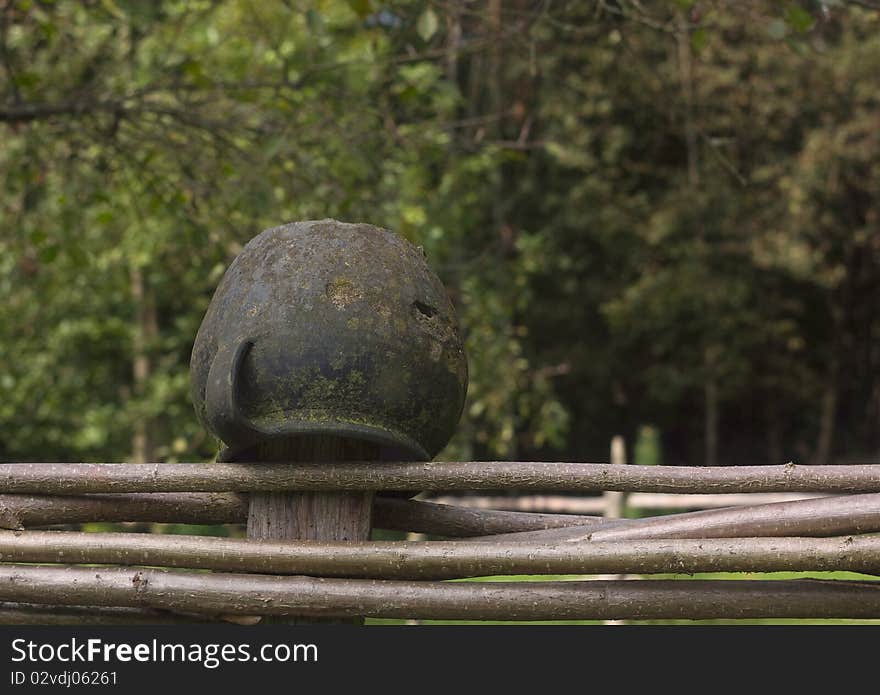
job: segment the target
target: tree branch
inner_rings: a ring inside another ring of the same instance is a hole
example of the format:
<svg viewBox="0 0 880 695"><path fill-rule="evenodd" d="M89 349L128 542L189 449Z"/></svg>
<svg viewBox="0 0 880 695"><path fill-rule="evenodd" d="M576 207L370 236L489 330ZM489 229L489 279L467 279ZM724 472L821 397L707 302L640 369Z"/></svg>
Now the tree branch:
<svg viewBox="0 0 880 695"><path fill-rule="evenodd" d="M17 103L0 106L0 121L12 124L18 124L47 119L57 116L76 116L100 112L116 114L120 114L126 111L123 100L98 102L83 99L51 103Z"/></svg>
<svg viewBox="0 0 880 695"><path fill-rule="evenodd" d="M193 615L187 616L176 615L170 612L150 609L86 606L64 606L8 602L0 603L0 625L76 625L81 626L132 625L143 624L147 625L188 624L200 622L212 622L208 616Z"/></svg>
<svg viewBox="0 0 880 695"><path fill-rule="evenodd" d="M85 496L42 495L0 495L0 527L14 530L43 526L92 522L163 522L197 524L243 523L247 520L247 496L229 493L135 493ZM373 527L454 537L476 536L575 526L584 531L610 527L611 523L599 517L559 514L540 514L487 510L474 510L456 506L391 498L378 497L374 504Z"/></svg>
<svg viewBox="0 0 880 695"><path fill-rule="evenodd" d="M589 541L555 543L497 540L489 544L477 541L278 541L175 535L41 531L0 531L0 556L4 562L129 565L270 574L333 577L434 580L497 575L538 574L628 574L719 572L840 571L880 573L880 537L691 539L593 542Z"/></svg>
<svg viewBox="0 0 880 695"><path fill-rule="evenodd" d="M663 580L641 581L525 582L410 582L386 580L325 579L258 575L189 573L117 568L53 567L0 565L0 600L41 603L173 609L213 614L280 615L343 617L423 618L453 620L553 620L763 618L880 618L880 587L875 582L802 580L788 581Z"/></svg>
<svg viewBox="0 0 880 695"><path fill-rule="evenodd" d="M491 542L513 541L528 542L630 541L650 539L764 537L779 537L802 536L815 537L880 532L880 494L851 495L707 510L625 520L594 529L572 527L483 536L472 540Z"/></svg>
<svg viewBox="0 0 880 695"><path fill-rule="evenodd" d="M343 462L330 465L318 463L180 463L174 464L10 463L0 466L0 493L63 494L134 492L197 492L312 490L487 490L508 489L595 492L607 490L692 493L750 492L880 492L880 465L802 465L698 467L686 466L620 466L604 464L558 462Z"/></svg>

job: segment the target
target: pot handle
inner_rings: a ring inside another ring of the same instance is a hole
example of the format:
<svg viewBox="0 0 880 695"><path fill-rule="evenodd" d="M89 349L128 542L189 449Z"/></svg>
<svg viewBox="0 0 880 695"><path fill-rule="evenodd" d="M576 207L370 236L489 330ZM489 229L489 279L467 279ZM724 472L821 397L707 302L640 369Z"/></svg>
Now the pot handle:
<svg viewBox="0 0 880 695"><path fill-rule="evenodd" d="M240 447L250 443L260 436L260 432L240 411L238 400L238 382L242 364L253 346L253 340L243 339L235 343L227 344L219 347L209 370L205 395L205 408L206 418L209 429L229 447Z"/></svg>

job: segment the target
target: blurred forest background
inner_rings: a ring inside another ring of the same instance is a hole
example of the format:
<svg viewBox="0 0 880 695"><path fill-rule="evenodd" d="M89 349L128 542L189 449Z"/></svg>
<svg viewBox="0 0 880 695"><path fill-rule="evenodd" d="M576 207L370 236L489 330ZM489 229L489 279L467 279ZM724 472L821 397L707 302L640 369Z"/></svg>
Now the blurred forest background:
<svg viewBox="0 0 880 695"><path fill-rule="evenodd" d="M880 6L866 0L810 2L458 0L256 1L0 0L0 461L200 460L212 457L217 445L198 425L189 398L188 358L199 323L223 271L245 242L264 228L293 220L329 217L385 225L421 245L450 291L466 334L471 383L463 421L445 457L607 460L610 437L621 433L648 458L671 464L819 463L877 459L880 442Z"/></svg>

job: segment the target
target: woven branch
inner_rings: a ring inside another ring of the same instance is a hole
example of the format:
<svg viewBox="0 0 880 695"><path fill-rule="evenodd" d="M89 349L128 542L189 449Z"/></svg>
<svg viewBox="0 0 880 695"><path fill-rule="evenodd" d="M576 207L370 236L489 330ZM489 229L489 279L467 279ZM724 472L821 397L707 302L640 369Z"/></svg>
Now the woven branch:
<svg viewBox="0 0 880 695"><path fill-rule="evenodd" d="M501 541L532 542L575 542L583 540L604 541L625 541L645 539L810 536L816 537L870 533L880 531L880 494L850 495L698 511L628 520L601 528L562 528L486 536L471 539L494 543Z"/></svg>
<svg viewBox="0 0 880 695"><path fill-rule="evenodd" d="M803 466L799 465L716 467L641 466L548 462L342 462L329 465L325 463L97 464L13 463L0 466L0 493L65 494L127 492L207 492L309 490L487 490L494 489L593 492L606 490L692 493L767 492L880 492L880 465Z"/></svg>
<svg viewBox="0 0 880 695"><path fill-rule="evenodd" d="M247 518L248 505L246 496L234 493L122 493L72 496L11 494L0 495L0 528L17 529L101 521L108 522L165 522L199 524L244 523ZM540 514L487 510L477 510L418 501L378 497L374 502L373 525L378 528L454 537L462 537L576 526L586 529L605 528L615 524L599 517L557 514Z"/></svg>
<svg viewBox="0 0 880 695"><path fill-rule="evenodd" d="M152 625L189 624L203 622L215 622L207 617L196 614L184 616L161 610L96 606L66 606L5 602L0 604L0 625L67 625L90 626L119 625Z"/></svg>
<svg viewBox="0 0 880 695"><path fill-rule="evenodd" d="M553 582L416 582L176 572L111 568L16 566L0 566L0 600L58 604L154 608L229 614L349 617L354 616L464 620L539 620L811 618L880 618L880 585L874 582L801 580L787 581L661 580Z"/></svg>
<svg viewBox="0 0 880 695"><path fill-rule="evenodd" d="M678 573L714 572L849 571L880 574L880 538L872 536L836 538L760 538L543 543L452 541L317 542L313 541L263 541L198 536L37 531L22 532L0 531L0 557L6 562L138 565L273 574L374 578L442 579L507 574Z"/></svg>

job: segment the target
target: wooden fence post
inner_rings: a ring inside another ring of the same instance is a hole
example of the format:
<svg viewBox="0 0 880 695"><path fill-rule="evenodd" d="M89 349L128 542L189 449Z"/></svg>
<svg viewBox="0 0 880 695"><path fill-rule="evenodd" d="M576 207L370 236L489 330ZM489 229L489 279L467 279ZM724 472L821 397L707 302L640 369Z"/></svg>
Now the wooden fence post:
<svg viewBox="0 0 880 695"><path fill-rule="evenodd" d="M358 492L256 492L250 494L247 524L247 538L253 539L289 540L358 541L369 540L372 524L373 493L368 491ZM262 462L305 461L338 462L348 460L372 460L378 458L378 446L365 442L349 440L333 436L326 435L292 438L265 442L256 447L255 460ZM356 618L348 620L265 616L263 622L294 624L329 622L362 624L364 620Z"/></svg>
<svg viewBox="0 0 880 695"><path fill-rule="evenodd" d="M619 491L605 490L603 496L605 505L604 516L611 519L619 519L625 516L626 501L627 493ZM617 435L612 438L610 449L610 464L615 465L623 465L627 464L625 442L623 436ZM626 624L623 620L605 620L604 625L617 625ZM625 579L627 575L612 575L608 578L618 580Z"/></svg>
<svg viewBox="0 0 880 695"><path fill-rule="evenodd" d="M603 497L605 506L604 515L607 518L617 519L625 516L626 500L626 492L621 492L608 490L603 493ZM625 442L622 436L618 435L612 438L610 449L610 463L614 465L623 465L627 463L626 456Z"/></svg>

